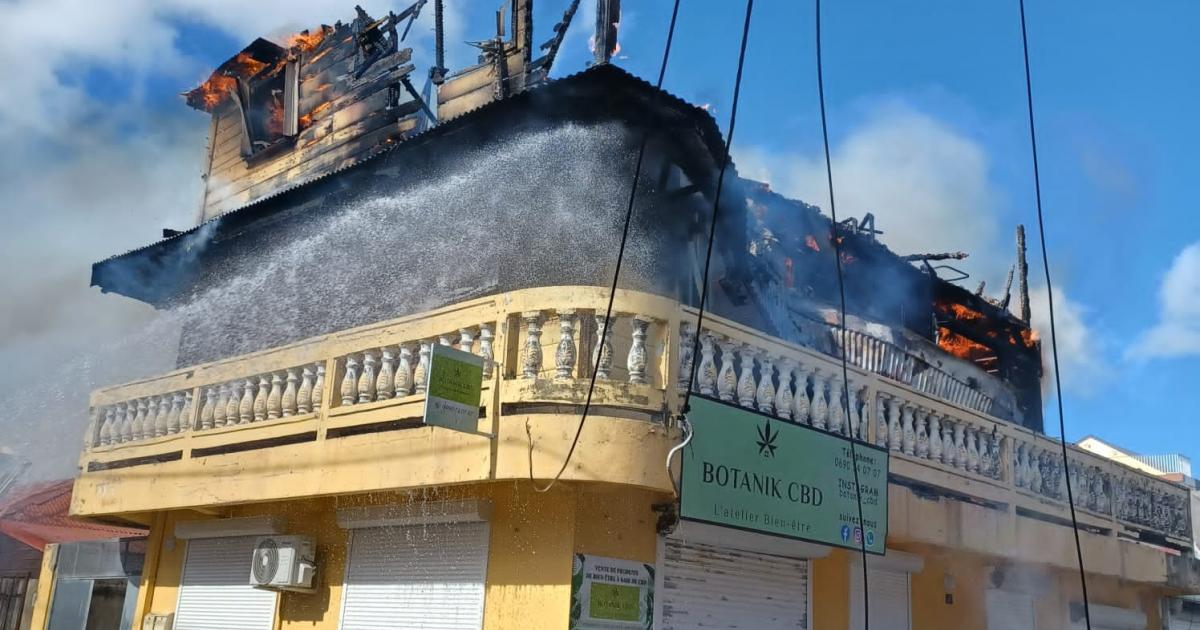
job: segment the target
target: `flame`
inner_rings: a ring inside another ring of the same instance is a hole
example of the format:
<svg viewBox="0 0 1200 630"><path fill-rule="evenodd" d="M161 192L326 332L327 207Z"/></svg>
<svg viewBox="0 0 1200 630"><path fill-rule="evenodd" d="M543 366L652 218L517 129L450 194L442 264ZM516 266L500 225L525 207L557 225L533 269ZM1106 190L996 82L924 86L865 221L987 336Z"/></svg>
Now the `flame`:
<svg viewBox="0 0 1200 630"><path fill-rule="evenodd" d="M819 253L821 250L814 236L810 234L805 236L805 245L810 249Z"/></svg>
<svg viewBox="0 0 1200 630"><path fill-rule="evenodd" d="M245 78L255 75L266 68L267 64L252 57L247 52L242 52L232 59L220 73L215 72L202 84L187 94L189 103L194 106L198 104L206 111L211 111L221 104L228 98L230 91L237 88L237 77Z"/></svg>
<svg viewBox="0 0 1200 630"><path fill-rule="evenodd" d="M962 320L971 321L984 319L984 315L980 312L958 303L950 302L939 302L937 305L941 312L948 315L953 315L955 320Z"/></svg>
<svg viewBox="0 0 1200 630"><path fill-rule="evenodd" d="M959 358L973 362L991 359L995 359L995 352L990 348L984 345L957 334L944 327L938 327L938 346L944 351Z"/></svg>
<svg viewBox="0 0 1200 630"><path fill-rule="evenodd" d="M301 52L310 52L320 45L326 36L325 28L320 28L313 32L306 30L291 35L285 38L285 47L298 49Z"/></svg>
<svg viewBox="0 0 1200 630"><path fill-rule="evenodd" d="M298 125L300 129L308 128L313 122L317 118L330 107L332 101L326 101L314 106L310 112L301 116L298 121Z"/></svg>

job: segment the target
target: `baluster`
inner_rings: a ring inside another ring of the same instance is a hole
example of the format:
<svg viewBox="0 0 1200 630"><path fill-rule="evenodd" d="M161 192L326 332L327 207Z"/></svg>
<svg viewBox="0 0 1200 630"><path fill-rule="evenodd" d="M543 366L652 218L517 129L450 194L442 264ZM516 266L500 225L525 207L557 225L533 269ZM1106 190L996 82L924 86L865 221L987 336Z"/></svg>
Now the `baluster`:
<svg viewBox="0 0 1200 630"><path fill-rule="evenodd" d="M452 342L449 334L440 334L438 337L438 343L443 346L452 347Z"/></svg>
<svg viewBox="0 0 1200 630"><path fill-rule="evenodd" d="M116 420L116 410L113 406L109 406L104 409L104 417L99 430L98 439L98 445L103 446L107 446L113 442L113 431Z"/></svg>
<svg viewBox="0 0 1200 630"><path fill-rule="evenodd" d="M123 433L123 442L138 440L142 439L143 435L149 407L147 399L143 398L136 401L136 414L129 426L126 427Z"/></svg>
<svg viewBox="0 0 1200 630"><path fill-rule="evenodd" d="M363 352L364 359L362 373L358 378L357 387L357 402L360 404L374 401L376 392L375 387L377 359L374 352L370 351ZM448 341L442 345L449 345Z"/></svg>
<svg viewBox="0 0 1200 630"><path fill-rule="evenodd" d="M266 419L279 419L282 415L282 407L283 377L277 372L272 372L270 379L270 387L266 401Z"/></svg>
<svg viewBox="0 0 1200 630"><path fill-rule="evenodd" d="M809 392L809 373L806 366L798 362L796 369L796 391L793 400L793 412L792 417L794 422L805 424L811 424L811 400Z"/></svg>
<svg viewBox="0 0 1200 630"><path fill-rule="evenodd" d="M680 346L679 351L680 363L677 381L677 387L681 393L685 392L693 377L695 342L695 333L694 326L687 322L683 322L680 329Z"/></svg>
<svg viewBox="0 0 1200 630"><path fill-rule="evenodd" d="M486 380L491 378L493 371L494 358L493 351L493 344L494 334L491 323L485 323L480 325L480 355L483 359L483 378Z"/></svg>
<svg viewBox="0 0 1200 630"><path fill-rule="evenodd" d="M769 414L773 413L776 390L773 381L774 372L773 361L765 352L758 355L760 370L759 382L756 394L756 403L757 409L761 412Z"/></svg>
<svg viewBox="0 0 1200 630"><path fill-rule="evenodd" d="M647 356L646 341L648 328L652 320L645 315L637 315L631 320L632 328L632 341L627 360L627 365L630 383L637 384L648 384L647 371Z"/></svg>
<svg viewBox="0 0 1200 630"><path fill-rule="evenodd" d="M1041 458L1035 446L1030 445L1027 449L1026 457L1027 461L1026 468L1027 466L1027 488L1032 492L1039 494L1041 493L1042 479L1040 468L1040 462Z"/></svg>
<svg viewBox="0 0 1200 630"><path fill-rule="evenodd" d="M416 393L425 393L429 374L430 356L432 348L432 341L420 341L419 352L419 356L418 363L414 371L414 387ZM540 344L538 350L540 365Z"/></svg>
<svg viewBox="0 0 1200 630"><path fill-rule="evenodd" d="M470 328L459 328L459 334L458 349L468 353L474 353L474 331Z"/></svg>
<svg viewBox="0 0 1200 630"><path fill-rule="evenodd" d="M577 356L574 337L575 311L569 309L558 311L560 331L560 339L555 352L555 378L561 380L570 379L575 366Z"/></svg>
<svg viewBox="0 0 1200 630"><path fill-rule="evenodd" d="M876 399L875 411L872 418L873 422L872 425L874 432L876 446L887 449L889 446L889 439L890 429L888 425L886 412L887 406L886 400L888 396L882 393L878 393Z"/></svg>
<svg viewBox="0 0 1200 630"><path fill-rule="evenodd" d="M213 429L214 425L217 402L217 395L216 388L210 386L205 388L204 401L201 407L199 428L203 430Z"/></svg>
<svg viewBox="0 0 1200 630"><path fill-rule="evenodd" d="M171 395L163 395L157 397L158 411L155 417L154 432L154 437L160 437L168 434L168 429L170 421L171 403Z"/></svg>
<svg viewBox="0 0 1200 630"><path fill-rule="evenodd" d="M195 419L193 416L193 406L196 402L193 397L192 391L185 392L181 410L179 416L179 423L177 427L179 431L191 430L195 424Z"/></svg>
<svg viewBox="0 0 1200 630"><path fill-rule="evenodd" d="M184 396L183 392L177 392L172 394L170 404L166 418L165 434L170 435L179 433L181 424L181 416L183 412Z"/></svg>
<svg viewBox="0 0 1200 630"><path fill-rule="evenodd" d="M399 347L399 359L397 368L395 373L394 388L394 397L399 398L408 397L412 392L413 384L412 345L402 344ZM481 341L481 345L485 342Z"/></svg>
<svg viewBox="0 0 1200 630"><path fill-rule="evenodd" d="M928 417L929 425L929 458L934 461L940 462L944 462L942 443L942 433L939 415L936 411L931 411Z"/></svg>
<svg viewBox="0 0 1200 630"><path fill-rule="evenodd" d="M595 314L597 341L592 353L592 367L598 379L609 380L612 364L612 356L613 352L611 338L611 332L608 328L607 320L603 314Z"/></svg>
<svg viewBox="0 0 1200 630"><path fill-rule="evenodd" d="M916 441L916 433L914 425L913 410L913 406L906 403L902 405L901 414L901 418L903 434L903 454L911 456L915 455Z"/></svg>
<svg viewBox="0 0 1200 630"><path fill-rule="evenodd" d="M152 397L139 400L138 405L138 414L135 418L135 422L131 430L129 438L132 441L146 439L153 436L155 416L157 415L157 401Z"/></svg>
<svg viewBox="0 0 1200 630"><path fill-rule="evenodd" d="M394 364L395 356L390 347L385 347L381 349L381 358L378 373L375 379L374 387L375 393L375 400L384 400L391 399L395 393L395 371Z"/></svg>
<svg viewBox="0 0 1200 630"><path fill-rule="evenodd" d="M779 385L775 397L774 406L776 415L784 419L789 419L792 417L793 409L792 381L795 364L792 360L784 358L780 360L779 369Z"/></svg>
<svg viewBox="0 0 1200 630"><path fill-rule="evenodd" d="M89 415L89 420L85 432L84 446L85 450L93 448L99 444L99 430L103 422L103 408L97 407L91 409Z"/></svg>
<svg viewBox="0 0 1200 630"><path fill-rule="evenodd" d="M754 375L754 357L757 352L748 345L742 345L738 354L739 362L739 373L737 383L737 391L738 405L753 409L757 387Z"/></svg>
<svg viewBox="0 0 1200 630"><path fill-rule="evenodd" d="M958 451L954 440L955 424L951 420L951 416L945 416L942 421L942 428L943 462L950 467L956 467L958 460Z"/></svg>
<svg viewBox="0 0 1200 630"><path fill-rule="evenodd" d="M324 362L316 362L316 376L311 396L311 401L312 411L316 412L321 409L323 402L323 393L325 382L326 367Z"/></svg>
<svg viewBox="0 0 1200 630"><path fill-rule="evenodd" d="M991 435L991 448L992 458L989 477L998 480L1002 478L1001 462L1003 439L994 429Z"/></svg>
<svg viewBox="0 0 1200 630"><path fill-rule="evenodd" d="M930 442L927 424L929 415L929 411L922 407L916 407L914 416L916 436L916 457L923 459L928 459L930 454Z"/></svg>
<svg viewBox="0 0 1200 630"><path fill-rule="evenodd" d="M732 341L723 339L717 343L721 351L720 358L721 363L717 378L718 384L718 395L721 400L731 402L735 399L738 379L734 364L734 345Z"/></svg>
<svg viewBox="0 0 1200 630"><path fill-rule="evenodd" d="M979 456L978 459L979 463L977 472L981 475L990 477L990 471L992 454L990 452L990 443L986 433L980 433L977 429L976 434L976 438Z"/></svg>
<svg viewBox="0 0 1200 630"><path fill-rule="evenodd" d="M957 451L956 458L958 468L962 470L969 470L968 449L966 442L966 428L965 423L960 421L956 424L954 436L955 446Z"/></svg>
<svg viewBox="0 0 1200 630"><path fill-rule="evenodd" d="M821 429L826 429L828 425L829 415L829 407L826 395L826 383L824 375L821 372L819 367L812 370L812 403L811 408L812 426Z"/></svg>
<svg viewBox="0 0 1200 630"><path fill-rule="evenodd" d="M538 379L542 364L542 351L540 339L541 335L541 313L536 311L522 313L521 318L525 322L526 332L525 354L522 369L523 378ZM423 391L424 382L422 382L418 391Z"/></svg>
<svg viewBox="0 0 1200 630"><path fill-rule="evenodd" d="M829 417L828 430L834 433L843 434L846 432L846 402L843 398L844 388L842 379L839 377L834 377L829 384Z"/></svg>
<svg viewBox="0 0 1200 630"><path fill-rule="evenodd" d="M977 429L973 426L968 428L966 437L967 441L966 447L967 451L967 458L968 464L967 469L971 472L978 473L980 464L979 457L980 455L978 447Z"/></svg>
<svg viewBox="0 0 1200 630"><path fill-rule="evenodd" d="M312 400L314 371L313 367L309 365L305 365L301 370L301 379L296 398L297 413L302 414L306 414L312 412Z"/></svg>
<svg viewBox="0 0 1200 630"><path fill-rule="evenodd" d="M253 421L257 422L266 420L267 416L267 400L270 390L270 382L265 375L258 376L258 389L252 401L252 405Z"/></svg>
<svg viewBox="0 0 1200 630"><path fill-rule="evenodd" d="M226 411L225 422L226 426L239 424L241 400L243 396L245 382L234 381L229 383L230 396L226 404Z"/></svg>
<svg viewBox="0 0 1200 630"><path fill-rule="evenodd" d="M711 397L715 395L718 380L717 375L717 369L714 348L714 339L712 334L707 331L701 334L701 343L700 348L701 356L696 378L700 394Z"/></svg>
<svg viewBox="0 0 1200 630"><path fill-rule="evenodd" d="M288 368L286 371L287 376L286 381L286 385L281 396L282 416L287 417L296 415L298 408L298 390L299 376L297 372L297 368Z"/></svg>
<svg viewBox="0 0 1200 630"><path fill-rule="evenodd" d="M1012 476L1013 484L1018 488L1024 488L1026 484L1025 463L1025 447L1024 443L1017 443L1013 450L1013 459L1012 464L1013 472Z"/></svg>
<svg viewBox="0 0 1200 630"><path fill-rule="evenodd" d="M847 390L849 410L848 426L850 430L850 437L859 440L865 440L865 425L863 421L863 405L860 390L856 383L851 382Z"/></svg>
<svg viewBox="0 0 1200 630"><path fill-rule="evenodd" d="M345 361L345 370L340 390L341 402L343 406L353 405L355 402L355 397L357 393L358 371L358 361L354 355L348 355Z"/></svg>
<svg viewBox="0 0 1200 630"><path fill-rule="evenodd" d="M904 444L904 429L902 421L902 409L903 403L899 398L891 397L889 403L888 417L889 447L892 451L897 452L902 451Z"/></svg>
<svg viewBox="0 0 1200 630"><path fill-rule="evenodd" d="M247 378L242 384L242 393L238 408L239 424L247 424L253 421L254 417L255 397L255 385L252 378Z"/></svg>
<svg viewBox="0 0 1200 630"><path fill-rule="evenodd" d="M114 436L117 443L123 443L133 440L133 431L135 426L140 426L140 422L138 419L138 413L144 414L143 401L138 400L136 401L128 401L125 405L125 412L124 419L119 426L119 432Z"/></svg>

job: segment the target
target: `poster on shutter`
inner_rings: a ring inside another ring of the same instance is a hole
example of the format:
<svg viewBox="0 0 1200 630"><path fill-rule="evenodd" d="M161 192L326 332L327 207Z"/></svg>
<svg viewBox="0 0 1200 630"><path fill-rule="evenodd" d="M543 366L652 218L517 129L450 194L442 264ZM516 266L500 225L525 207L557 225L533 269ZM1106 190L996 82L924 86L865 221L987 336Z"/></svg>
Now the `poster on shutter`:
<svg viewBox="0 0 1200 630"><path fill-rule="evenodd" d="M482 385L483 357L439 344L434 344L431 351L424 415L424 424L470 433L477 433L480 414L480 398Z"/></svg>
<svg viewBox="0 0 1200 630"><path fill-rule="evenodd" d="M654 565L634 561L581 554L575 554L573 561L572 592L569 629L574 630L613 629L635 629L650 630L652 626L654 575Z"/></svg>
<svg viewBox="0 0 1200 630"><path fill-rule="evenodd" d="M868 553L883 555L887 532L888 452L876 446L803 425L796 424L716 400L693 395L688 416L694 436L683 451L679 515L684 519L852 549L864 547Z"/></svg>

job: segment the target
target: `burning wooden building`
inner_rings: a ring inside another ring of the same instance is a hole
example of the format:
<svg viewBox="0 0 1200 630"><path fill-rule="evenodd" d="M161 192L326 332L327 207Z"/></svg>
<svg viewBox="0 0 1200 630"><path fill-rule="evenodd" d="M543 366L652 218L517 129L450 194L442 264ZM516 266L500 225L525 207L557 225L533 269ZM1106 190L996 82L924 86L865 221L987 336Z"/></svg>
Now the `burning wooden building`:
<svg viewBox="0 0 1200 630"><path fill-rule="evenodd" d="M892 561L869 568L906 581L923 570L960 573L969 605L920 613L901 597L883 604L934 628L979 625L986 614L982 588L997 563L1063 572L1076 566L1062 546L1069 478L1097 565L1089 567L1115 607L1155 598L1177 576L1166 571L1162 549L1191 549L1187 490L1076 450L1064 464L1056 441L1042 434L1039 348L1029 324L1023 252L1017 254L1017 311L952 282L939 254L900 256L886 249L871 218L834 225L820 210L730 173L722 199L704 327L696 329L703 263L724 142L710 114L613 66L619 1L597 2L594 63L579 73L551 80L550 70L579 3L569 3L544 44L534 49L531 0L515 0L468 69L445 69L441 30L425 82L405 41L425 1L388 16L357 15L278 43L257 39L185 96L188 104L211 115L205 191L197 226L92 266L93 285L154 305L182 323L178 371L95 392L72 510L83 517L144 524L151 532L139 617L182 628L214 628L234 614L243 628L386 627L377 615L444 620L454 628L564 628L584 610L572 570L596 561L626 572L658 567L626 612L658 627L718 626L732 610L760 609L770 588L787 591L757 627L844 627L855 597L844 578L854 563L836 544L786 540L677 521L676 470L662 465L684 434L679 418L685 389L782 423L890 455L889 518L877 531ZM475 354L484 367L478 432L457 432L422 423L435 345ZM646 155L612 319L604 317L637 150L646 141ZM263 540L292 549L295 574L249 585L250 560L266 553ZM840 335L834 238L845 269L847 336ZM745 598L744 607L707 608L705 593ZM594 377L596 384L577 452L570 447ZM574 453L552 493L533 490L556 473L569 449ZM941 599L940 583L913 581L913 592ZM1064 604L1076 597L1064 579L1053 595ZM814 582L832 596L809 603Z"/></svg>

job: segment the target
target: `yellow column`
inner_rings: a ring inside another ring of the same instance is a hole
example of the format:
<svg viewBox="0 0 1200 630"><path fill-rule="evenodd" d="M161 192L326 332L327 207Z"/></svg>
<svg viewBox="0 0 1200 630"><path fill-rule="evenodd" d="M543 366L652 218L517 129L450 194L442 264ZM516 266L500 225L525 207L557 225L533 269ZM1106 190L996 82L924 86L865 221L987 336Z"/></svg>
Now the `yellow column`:
<svg viewBox="0 0 1200 630"><path fill-rule="evenodd" d="M58 551L58 544L47 544L44 550L32 614L29 626L30 630L45 630L49 620L50 606L54 592L56 563Z"/></svg>

